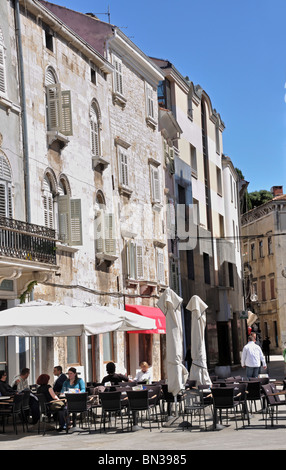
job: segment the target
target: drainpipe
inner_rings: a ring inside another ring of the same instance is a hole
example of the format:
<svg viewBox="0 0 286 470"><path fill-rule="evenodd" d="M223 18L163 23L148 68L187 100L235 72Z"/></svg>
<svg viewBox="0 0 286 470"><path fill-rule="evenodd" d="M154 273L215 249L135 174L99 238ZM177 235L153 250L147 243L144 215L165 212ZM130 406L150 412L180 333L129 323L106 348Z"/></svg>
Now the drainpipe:
<svg viewBox="0 0 286 470"><path fill-rule="evenodd" d="M21 25L20 21L19 0L15 0L15 29L17 41L18 51L19 72L20 78L20 93L22 112L22 122L23 144L23 152L24 174L25 198L25 202L26 222L31 224L31 214L30 191L30 184L29 161L28 136L27 125L27 115L26 98L25 89L24 68L22 46Z"/></svg>
<svg viewBox="0 0 286 470"><path fill-rule="evenodd" d="M19 84L22 113L22 127L23 149L24 182L25 194L25 214L27 223L31 223L31 213L30 190L29 154L28 141L27 118L26 96L25 91L24 66L23 58L22 43L21 26L19 4L19 0L15 0L15 29L17 44L19 71L20 82ZM36 350L35 337L30 338L30 352L31 378L34 384L35 381L35 356ZM33 301L33 291L31 291L30 297Z"/></svg>

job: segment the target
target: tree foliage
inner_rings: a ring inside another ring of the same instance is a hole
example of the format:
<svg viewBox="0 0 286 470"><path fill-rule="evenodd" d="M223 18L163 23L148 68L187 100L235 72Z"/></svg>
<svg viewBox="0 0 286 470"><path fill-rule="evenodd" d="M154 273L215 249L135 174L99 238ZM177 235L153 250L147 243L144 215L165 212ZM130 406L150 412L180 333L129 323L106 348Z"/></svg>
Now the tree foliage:
<svg viewBox="0 0 286 470"><path fill-rule="evenodd" d="M243 196L243 200L241 202L241 212L244 213L261 205L265 203L273 198L273 196L271 192L264 189L262 189L257 191L249 192L246 190ZM241 170L237 168L236 167L236 171L238 175L241 180L244 180L244 176Z"/></svg>

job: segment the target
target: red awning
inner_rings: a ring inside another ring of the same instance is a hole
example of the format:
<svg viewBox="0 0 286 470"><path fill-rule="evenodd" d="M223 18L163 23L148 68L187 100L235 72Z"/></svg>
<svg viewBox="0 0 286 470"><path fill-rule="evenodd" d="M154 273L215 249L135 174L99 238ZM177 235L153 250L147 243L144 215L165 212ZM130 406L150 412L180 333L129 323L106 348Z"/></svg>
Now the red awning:
<svg viewBox="0 0 286 470"><path fill-rule="evenodd" d="M125 305L125 310L141 315L146 317L155 319L157 328L153 330L128 331L128 333L136 333L151 334L155 333L160 334L166 334L166 321L165 316L159 308L139 305L129 305Z"/></svg>

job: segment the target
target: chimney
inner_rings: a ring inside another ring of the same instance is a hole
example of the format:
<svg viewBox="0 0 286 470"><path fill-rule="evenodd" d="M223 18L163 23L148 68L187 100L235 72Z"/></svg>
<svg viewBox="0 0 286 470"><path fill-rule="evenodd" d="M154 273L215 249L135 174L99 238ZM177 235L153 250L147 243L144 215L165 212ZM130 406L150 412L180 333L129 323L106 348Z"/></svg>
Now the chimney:
<svg viewBox="0 0 286 470"><path fill-rule="evenodd" d="M273 186L271 189L271 191L273 195L273 197L274 197L278 196L283 195L283 186Z"/></svg>

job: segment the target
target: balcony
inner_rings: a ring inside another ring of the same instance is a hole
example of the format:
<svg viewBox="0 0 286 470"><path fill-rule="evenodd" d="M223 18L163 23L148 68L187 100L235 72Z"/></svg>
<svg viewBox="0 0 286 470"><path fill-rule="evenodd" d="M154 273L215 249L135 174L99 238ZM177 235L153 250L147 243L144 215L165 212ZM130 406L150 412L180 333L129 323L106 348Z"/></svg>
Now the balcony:
<svg viewBox="0 0 286 470"><path fill-rule="evenodd" d="M0 284L4 279L17 280L17 295L23 291L28 283L34 280L44 280L53 272L58 271L58 266L56 266L56 242L55 231L49 228L12 219L0 216Z"/></svg>

